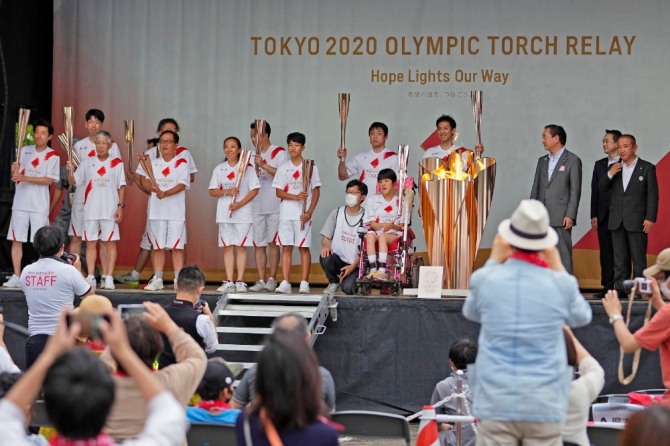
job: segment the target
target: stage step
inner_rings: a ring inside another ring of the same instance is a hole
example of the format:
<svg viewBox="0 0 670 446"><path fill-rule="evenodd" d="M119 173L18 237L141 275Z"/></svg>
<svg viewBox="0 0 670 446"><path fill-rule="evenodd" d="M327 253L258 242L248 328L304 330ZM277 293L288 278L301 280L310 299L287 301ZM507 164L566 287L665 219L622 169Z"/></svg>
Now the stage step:
<svg viewBox="0 0 670 446"><path fill-rule="evenodd" d="M280 294L232 293L223 295L219 300L213 312L217 320L217 332L219 336L219 345L218 350L226 361L244 364L245 371L255 363L257 353L263 349L263 344L266 336L272 333L271 323L277 317L290 312L298 313L307 319L308 329L311 334L311 346L319 336L325 332L325 321L329 314L335 321L337 303L332 294L313 294L309 295L293 294L289 295Z"/></svg>

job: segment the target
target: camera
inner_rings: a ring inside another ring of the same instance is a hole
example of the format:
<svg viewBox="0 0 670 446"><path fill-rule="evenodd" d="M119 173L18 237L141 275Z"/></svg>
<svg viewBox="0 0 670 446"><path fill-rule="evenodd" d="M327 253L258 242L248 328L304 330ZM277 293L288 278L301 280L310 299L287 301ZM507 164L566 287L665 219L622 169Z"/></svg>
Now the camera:
<svg viewBox="0 0 670 446"><path fill-rule="evenodd" d="M117 309L122 320L127 320L133 317L144 317L144 313L146 312L146 307L142 304L119 304Z"/></svg>
<svg viewBox="0 0 670 446"><path fill-rule="evenodd" d="M68 252L63 252L63 253L60 257L60 259L64 262L69 264L73 264L76 261L77 257L75 254L67 253Z"/></svg>
<svg viewBox="0 0 670 446"><path fill-rule="evenodd" d="M632 280L627 280L623 281L623 288L625 293L629 294L634 286L637 284L636 295L642 296L643 295L652 295L651 281L643 277L639 277Z"/></svg>

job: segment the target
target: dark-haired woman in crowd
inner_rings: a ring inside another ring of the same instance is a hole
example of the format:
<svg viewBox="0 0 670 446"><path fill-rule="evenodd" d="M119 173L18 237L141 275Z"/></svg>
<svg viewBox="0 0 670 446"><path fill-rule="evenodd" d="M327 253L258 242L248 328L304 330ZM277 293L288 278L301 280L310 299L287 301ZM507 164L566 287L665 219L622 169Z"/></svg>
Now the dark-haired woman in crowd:
<svg viewBox="0 0 670 446"><path fill-rule="evenodd" d="M302 336L291 333L275 332L259 356L256 384L256 398L248 411L238 418L236 427L239 446L280 446L302 445L323 446L338 446L338 435L335 429L322 421L322 390L317 358Z"/></svg>

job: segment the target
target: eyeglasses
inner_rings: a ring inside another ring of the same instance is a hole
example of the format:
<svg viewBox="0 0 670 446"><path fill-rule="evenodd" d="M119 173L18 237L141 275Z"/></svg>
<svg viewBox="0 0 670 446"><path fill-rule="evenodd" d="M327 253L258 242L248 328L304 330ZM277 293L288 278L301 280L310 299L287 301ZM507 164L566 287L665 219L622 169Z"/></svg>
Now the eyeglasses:
<svg viewBox="0 0 670 446"><path fill-rule="evenodd" d="M161 139L160 138L159 143L164 144L162 143L170 144L175 143L175 141L171 139Z"/></svg>

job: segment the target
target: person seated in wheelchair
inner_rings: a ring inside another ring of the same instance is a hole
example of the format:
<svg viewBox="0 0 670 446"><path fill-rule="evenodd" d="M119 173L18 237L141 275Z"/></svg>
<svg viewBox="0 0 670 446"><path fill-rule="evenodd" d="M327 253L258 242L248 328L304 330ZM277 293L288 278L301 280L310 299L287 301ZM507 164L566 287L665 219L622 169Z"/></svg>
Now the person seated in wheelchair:
<svg viewBox="0 0 670 446"><path fill-rule="evenodd" d="M377 179L380 194L369 196L365 202L365 225L370 229L365 237L367 260L366 268L369 268L369 273L366 277L370 280L388 281L389 277L387 270L387 264L388 248L401 233L403 217L399 212L399 201L395 187L397 179L396 173L390 169L384 169L379 172ZM378 247L378 256L376 250L376 243Z"/></svg>

